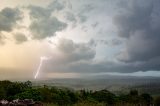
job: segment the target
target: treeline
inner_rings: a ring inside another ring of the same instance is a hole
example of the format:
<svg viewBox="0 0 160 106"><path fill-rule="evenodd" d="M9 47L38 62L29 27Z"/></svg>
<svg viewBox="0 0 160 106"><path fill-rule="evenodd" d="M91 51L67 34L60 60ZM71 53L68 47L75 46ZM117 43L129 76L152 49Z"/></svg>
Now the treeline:
<svg viewBox="0 0 160 106"><path fill-rule="evenodd" d="M140 106L152 106L153 104L156 106L160 106L160 97L158 97L154 99L151 95L146 93L140 94L139 94L137 90L132 90L127 94L116 95L112 93L105 89L103 90L98 91L84 90L75 91L70 89L65 88L49 87L45 86L45 85L42 87L33 87L31 82L30 81L24 82L18 82L4 81L0 81L0 100L4 99L10 101L16 99L32 99L35 101L41 101L44 103L51 103L56 104L60 106L68 106L73 105L79 103L88 103L97 104L101 103L105 105L105 106L109 105L109 106L113 105L126 106L127 103L128 105L129 106L135 105Z"/></svg>

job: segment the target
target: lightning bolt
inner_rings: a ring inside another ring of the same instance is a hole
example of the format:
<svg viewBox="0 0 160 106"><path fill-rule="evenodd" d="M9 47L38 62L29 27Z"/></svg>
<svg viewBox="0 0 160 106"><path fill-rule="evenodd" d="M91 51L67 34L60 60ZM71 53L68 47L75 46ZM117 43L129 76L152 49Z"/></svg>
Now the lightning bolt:
<svg viewBox="0 0 160 106"><path fill-rule="evenodd" d="M36 80L38 76L41 69L41 67L43 63L44 60L48 60L48 58L44 56L42 57L40 57L40 62L36 73L34 77Z"/></svg>

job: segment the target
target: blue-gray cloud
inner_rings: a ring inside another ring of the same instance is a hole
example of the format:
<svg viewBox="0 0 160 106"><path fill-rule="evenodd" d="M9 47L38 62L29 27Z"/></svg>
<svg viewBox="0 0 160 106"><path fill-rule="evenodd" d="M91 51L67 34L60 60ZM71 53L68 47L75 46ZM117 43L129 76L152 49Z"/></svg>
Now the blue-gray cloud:
<svg viewBox="0 0 160 106"><path fill-rule="evenodd" d="M160 56L160 47L158 44L160 41L160 24L158 20L160 19L160 13L159 15L160 7L159 9L160 3L160 2L156 0L149 1L149 0L146 1L142 0L135 0L124 7L122 7L126 9L126 12L123 13L125 14L120 14L116 16L114 21L117 26L118 30L118 34L119 36L127 39L126 45L126 49L120 55L119 59L123 61L129 62L142 61L149 61ZM143 6L142 4L143 2Z"/></svg>
<svg viewBox="0 0 160 106"><path fill-rule="evenodd" d="M43 39L48 37L55 36L55 33L59 31L61 31L67 27L67 24L61 21L54 16L52 16L52 13L55 11L61 11L65 6L57 0L53 2L46 7L30 6L29 5L30 12L30 16L32 21L30 27L29 27L33 37L33 39Z"/></svg>
<svg viewBox="0 0 160 106"><path fill-rule="evenodd" d="M1 10L0 13L0 31L4 31L8 32L12 31L13 28L17 25L17 21L22 19L22 15L19 9L15 8L5 8Z"/></svg>
<svg viewBox="0 0 160 106"><path fill-rule="evenodd" d="M102 60L103 61L94 60L94 58L88 59L85 56L86 60L84 61L79 61L72 63L69 62L71 61L66 62L63 68L64 69L60 69L61 71L66 72L76 72L81 73L88 72L86 73L111 72L116 72L127 73L141 71L157 70L158 72L160 69L160 46L158 45L160 41L160 25L159 21L160 17L159 13L160 9L160 2L156 0L151 1L147 0L134 0L130 1L124 0L122 1L126 4L121 7L119 3L118 5L121 8L123 8L121 13L117 13L114 18L114 23L118 30L117 34L118 36L117 38L110 41L106 40L96 41L97 40L92 40L87 44L91 46L89 47L95 47L99 41L100 42L104 43L103 42L107 45L114 45L112 46L120 45L123 43L126 45L123 47L123 51L119 53L117 57L118 58L115 62L114 59L110 61L106 59ZM122 42L121 39L125 39ZM72 56L68 57L72 59ZM66 47L62 48L65 50ZM71 51L70 49L67 53Z"/></svg>
<svg viewBox="0 0 160 106"><path fill-rule="evenodd" d="M83 29L87 37L86 38L92 34L93 39L86 43L77 43L73 41L75 40L63 39L59 40L59 42L56 46L56 48L60 53L60 57L54 57L47 61L44 68L50 72L53 71L70 72L87 73L110 72L123 72L127 73L132 72L154 70L160 70L160 46L158 45L160 41L160 2L157 0L123 0L117 1L109 0L93 1L93 5L90 1L87 5L82 3L83 6L78 8L78 10L74 10L74 6L74 5L78 6L76 3L70 7L73 11L69 10L66 6L66 4L56 0L45 7L35 6L32 5L28 7L31 21L29 28L34 39L40 40L49 37L55 36L56 32L64 30L71 22L76 23L76 25ZM17 24L16 22L21 19L20 15L20 11L18 9L4 8L0 13L0 31L12 31L13 27ZM97 60L102 56L96 57L96 50L100 50L97 46L102 47L100 49L106 52L102 53L103 57L107 56L112 53L112 47L113 47L113 50L122 49L122 51L118 53L111 59L105 58L101 60ZM25 35L20 34L16 34L14 37L17 42L21 43L27 40ZM55 16L54 17L54 12L59 13L59 12L64 13L64 17L66 22L64 22ZM108 28L110 24L115 24L110 26L114 31L118 31L110 34L107 28ZM113 23L110 23L106 20L110 18L113 19ZM97 35L93 34L100 29L102 29L101 33L97 33ZM77 39L81 37L81 33L77 33ZM109 10L106 12L101 13L102 9L103 10ZM104 45L106 45L111 51L107 50ZM105 3L110 5L106 9ZM88 28L86 24L90 24ZM101 15L97 18L96 15ZM105 1L102 7L101 5ZM3 39L1 35L0 39ZM116 27L118 29L113 29Z"/></svg>
<svg viewBox="0 0 160 106"><path fill-rule="evenodd" d="M17 44L20 44L28 40L26 36L22 33L16 33L15 35L14 33L14 37L15 39Z"/></svg>
<svg viewBox="0 0 160 106"><path fill-rule="evenodd" d="M45 69L43 70L47 70L51 72L56 71L63 72L67 72L74 71L70 69L70 65L71 67L73 63L74 64L81 62L79 61L87 61L85 62L91 61L93 60L96 54L95 48L91 46L87 43L76 43L71 40L62 38L60 39L58 44L56 44L56 46L59 52L60 55L61 53L61 57L58 58L54 57L46 62L48 63L46 64L45 65Z"/></svg>

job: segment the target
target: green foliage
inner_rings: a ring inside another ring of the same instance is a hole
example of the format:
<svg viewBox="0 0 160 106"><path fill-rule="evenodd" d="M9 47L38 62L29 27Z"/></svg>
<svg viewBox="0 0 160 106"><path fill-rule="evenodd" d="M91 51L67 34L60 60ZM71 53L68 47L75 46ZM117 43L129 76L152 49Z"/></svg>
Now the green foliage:
<svg viewBox="0 0 160 106"><path fill-rule="evenodd" d="M32 84L31 86L32 83L29 81L23 83L19 82L11 82L7 80L3 81L0 81L0 98L11 100L15 98L13 97L18 94L23 92L28 89L31 88Z"/></svg>
<svg viewBox="0 0 160 106"><path fill-rule="evenodd" d="M118 96L118 102L122 103L126 103L129 102L129 95L126 95L122 94Z"/></svg>
<svg viewBox="0 0 160 106"><path fill-rule="evenodd" d="M15 95L14 98L17 99L15 98L24 99L32 99L36 101L41 101L42 100L42 96L41 96L39 91L35 89L29 89L21 93Z"/></svg>
<svg viewBox="0 0 160 106"><path fill-rule="evenodd" d="M16 83L18 82L10 84L7 88L7 95L15 96L13 95L23 92L25 88L23 84L21 83Z"/></svg>
<svg viewBox="0 0 160 106"><path fill-rule="evenodd" d="M157 98L156 96L154 103L155 101L155 106L160 106L160 96L159 96Z"/></svg>
<svg viewBox="0 0 160 106"><path fill-rule="evenodd" d="M150 94L144 93L140 95L141 99L141 103L148 104L154 103L153 102L153 98L149 95Z"/></svg>
<svg viewBox="0 0 160 106"><path fill-rule="evenodd" d="M136 90L131 90L130 93L131 96L138 96L138 91Z"/></svg>
<svg viewBox="0 0 160 106"><path fill-rule="evenodd" d="M109 104L114 104L116 101L116 96L107 90L100 90L102 91L97 91L93 93L93 98L99 102L101 102Z"/></svg>
<svg viewBox="0 0 160 106"><path fill-rule="evenodd" d="M24 81L24 86L28 88L32 88L32 82L30 81L26 81L25 83Z"/></svg>
<svg viewBox="0 0 160 106"><path fill-rule="evenodd" d="M49 88L48 88L44 86L43 88L39 88L38 90L40 93L42 97L42 101L45 102L52 102L52 95Z"/></svg>
<svg viewBox="0 0 160 106"><path fill-rule="evenodd" d="M140 104L145 106L149 105L153 103L153 99L150 95L146 93L142 94L139 94L137 90L132 90L127 94L116 95L107 90L106 89L97 91L85 90L74 91L74 90L54 87L49 87L44 85L43 87L35 88L32 87L32 83L30 81L24 82L16 82L4 81L0 81L0 99L6 99L11 100L19 98L20 99L32 99L35 101L41 101L47 105L45 106L109 106L113 105L118 106L129 106L138 105ZM157 97L154 102L157 105L155 106L160 106L160 97Z"/></svg>
<svg viewBox="0 0 160 106"><path fill-rule="evenodd" d="M2 87L0 87L0 100L3 99L7 98L6 97L6 92L4 88Z"/></svg>

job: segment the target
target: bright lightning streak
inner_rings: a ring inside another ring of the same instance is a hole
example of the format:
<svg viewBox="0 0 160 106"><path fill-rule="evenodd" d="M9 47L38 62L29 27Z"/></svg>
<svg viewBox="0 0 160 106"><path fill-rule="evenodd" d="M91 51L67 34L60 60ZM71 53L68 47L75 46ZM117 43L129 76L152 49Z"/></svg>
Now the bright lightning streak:
<svg viewBox="0 0 160 106"><path fill-rule="evenodd" d="M40 63L38 67L37 71L34 77L36 79L39 74L43 61L49 59L46 57L40 57Z"/></svg>

